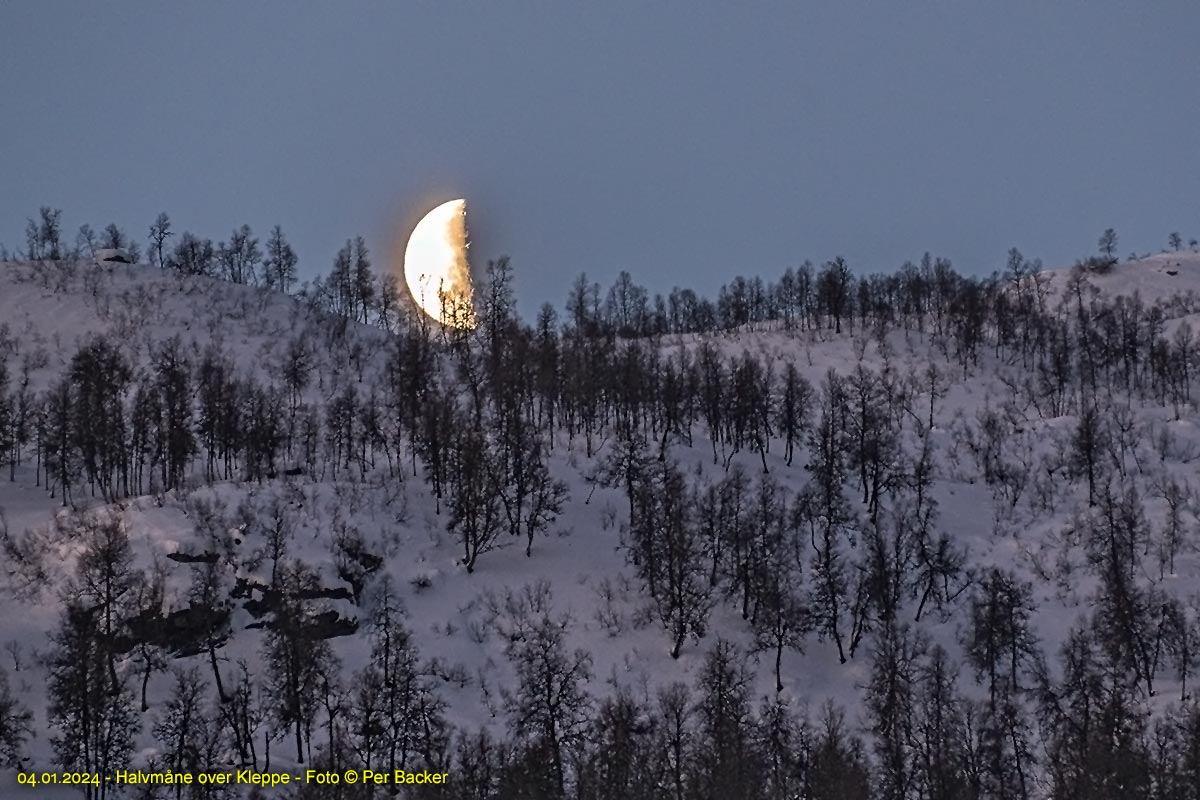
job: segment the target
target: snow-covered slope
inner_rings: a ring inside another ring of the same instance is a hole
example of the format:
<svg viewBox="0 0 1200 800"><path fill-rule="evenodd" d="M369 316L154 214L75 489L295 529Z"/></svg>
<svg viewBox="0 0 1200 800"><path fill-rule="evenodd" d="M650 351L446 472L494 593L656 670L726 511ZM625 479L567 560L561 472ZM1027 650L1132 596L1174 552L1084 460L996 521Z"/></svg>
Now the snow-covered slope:
<svg viewBox="0 0 1200 800"><path fill-rule="evenodd" d="M589 479L614 442L602 442L597 457L587 458L581 439L555 441L551 471L570 486L566 508L528 558L517 542L482 557L474 575L460 567L461 551L425 481L410 469L402 482L379 473L360 478L287 475L259 483L189 481L189 489L122 501L112 508L80 493L78 506L119 517L128 529L140 569L162 564L167 575L167 610L182 608L192 567L168 557L205 551L196 519L211 507L234 536L243 580L266 582L270 565L254 556L265 544L253 525L281 497L296 528L291 556L315 568L324 587L347 589L335 566L334 532L354 529L385 562L379 574L392 576L423 658L436 660L448 719L459 726L505 728L502 694L514 681L506 650L521 600L571 618L568 643L593 655L591 691L601 697L616 683L646 693L677 680L693 685L705 651L720 636L743 648L756 675L755 698L774 695L773 653L753 654L753 637L734 600L717 602L706 638L671 659L669 638L647 610L647 599L621 545L628 504L621 489L597 486ZM935 456L937 527L966 549L976 575L994 565L1013 570L1034 585L1035 621L1043 652L1053 659L1069 630L1088 613L1095 582L1086 573L1082 542L1072 534L1090 514L1086 483L1051 469L1069 449L1077 421L1073 413L1048 417L1019 396L1020 366L986 351L965 371L934 337L913 331L834 333L775 329L709 337L667 337L660 343L666 357L713 342L730 358L749 353L772 365L777 379L790 362L817 388L830 369L848 375L859 365L920 384L931 364L944 376L927 438ZM147 367L152 349L175 335L193 358L215 345L230 355L240 372L278 384L285 351L296 341L312 351L316 369L304 399L322 405L348 384L367 386L385 367L390 336L379 327L352 324L331 348L331 322L296 299L254 288L164 274L139 266L68 270L42 265L0 265L0 352L14 384L27 376L34 393L44 391L62 374L79 344L96 333L114 336L136 371ZM29 763L43 766L51 761L44 680L35 663L60 615L59 597L73 574L80 543L70 533L72 513L35 484L35 470L28 458L0 488L0 507L11 538L32 530L44 572L35 578L10 568L0 592L0 643L17 642L5 665L15 691L36 715ZM1159 490L1167 479L1200 488L1200 431L1194 406L1177 409L1145 399L1116 398L1113 406L1129 405L1141 433L1127 467L1131 484L1139 488L1153 532L1162 528L1168 507ZM1146 305L1160 304L1170 324L1195 323L1200 309L1200 253L1170 253L1118 264L1111 273L1086 278L1102 297L1137 295ZM861 693L869 677L868 644L844 665L831 642L809 638L803 652L783 652L784 692L813 709L832 699L861 726ZM1186 599L1200 589L1200 561L1194 545L1197 521L1189 498L1183 517L1191 542L1167 572L1146 576L1161 591ZM1025 470L1022 482L987 483L971 443L989 413L1003 421L995 458L1013 471ZM238 604L222 658L260 665L264 634L246 605ZM916 624L924 636L957 654L965 627L966 593L944 615L928 613ZM692 447L676 444L672 452L687 472L716 480L727 474L698 423ZM808 482L806 450L787 466L777 441L765 457L770 474L792 495ZM363 631L330 640L348 675L365 661L368 645ZM344 620L365 620L364 606L339 595L326 602ZM156 674L149 685L150 719L168 692L170 675ZM758 453L743 452L730 459L754 479L763 469ZM1046 273L1052 293L1064 296L1069 271ZM1159 706L1179 695L1179 687L1164 675ZM156 748L146 724L139 741L145 758ZM932 399L918 390L912 404L921 417ZM206 654L174 659L207 670ZM10 783L0 783L0 797L18 796ZM910 430L904 443L911 451L919 445ZM852 488L855 513L866 514Z"/></svg>
<svg viewBox="0 0 1200 800"><path fill-rule="evenodd" d="M1090 273L1087 280L1102 293L1109 296L1139 296L1147 303L1161 301L1168 304L1176 302L1193 302L1200 293L1200 252L1190 251L1171 251L1148 255L1143 258L1120 261L1109 271L1100 274ZM1070 272L1067 268L1046 271L1058 285Z"/></svg>

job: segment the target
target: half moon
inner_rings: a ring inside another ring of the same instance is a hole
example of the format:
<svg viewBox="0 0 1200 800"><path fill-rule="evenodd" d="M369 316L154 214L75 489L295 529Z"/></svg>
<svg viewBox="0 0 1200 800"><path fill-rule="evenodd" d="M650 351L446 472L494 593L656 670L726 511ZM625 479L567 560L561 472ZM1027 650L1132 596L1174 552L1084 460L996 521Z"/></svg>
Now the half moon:
<svg viewBox="0 0 1200 800"><path fill-rule="evenodd" d="M410 292L416 304L425 314L444 325L459 328L474 328L472 295L473 291L467 254L466 199L455 199L437 206L420 220L411 233L404 253L404 276Z"/></svg>

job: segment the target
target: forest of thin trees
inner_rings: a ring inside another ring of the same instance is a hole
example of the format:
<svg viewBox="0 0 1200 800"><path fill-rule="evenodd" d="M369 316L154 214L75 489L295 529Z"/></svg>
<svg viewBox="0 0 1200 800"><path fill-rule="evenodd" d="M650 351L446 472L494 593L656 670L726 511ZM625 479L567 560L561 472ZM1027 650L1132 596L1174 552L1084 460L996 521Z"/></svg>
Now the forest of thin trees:
<svg viewBox="0 0 1200 800"><path fill-rule="evenodd" d="M734 278L711 301L686 288L653 297L624 272L607 291L580 275L560 312L547 303L530 324L517 315L509 260L490 261L476 291L476 329L443 328L410 307L390 274L378 275L362 238L346 241L328 274L297 288L297 257L278 226L263 246L246 225L219 243L174 231L165 213L151 225L144 260L159 270L293 292L315 322L279 347L269 370L244 372L221 346L189 347L175 335L136 364L118 340L98 334L83 342L47 387L34 387L16 334L0 334L0 463L12 481L21 468L66 508L176 492L219 481L425 481L466 574L486 568L490 551L514 541L531 561L570 498L551 461L567 448L586 454L587 481L622 496L621 547L673 658L689 647L704 655L695 683L593 695L591 654L567 648L568 620L531 606L506 651L517 678L497 704L504 733L455 729L438 694L443 668L419 654L394 587L364 570L363 542L348 533L338 539L343 567L355 580L371 657L355 670L340 663L321 628L323 608L313 571L289 555L287 510L256 509L272 564L261 670L223 657L238 568L215 511L193 514L213 559L188 565L199 660L185 669L142 629L162 611L161 577L136 570L123 526L99 512L79 512L81 555L47 657L54 751L62 768L107 771L130 762L139 733L154 736L163 768L197 770L240 764L268 767L273 752L302 763L451 772L451 784L413 796L456 798L859 798L945 800L1004 797L1200 799L1200 710L1192 690L1200 660L1200 609L1145 578L1174 573L1176 557L1195 548L1188 487L1165 472L1150 490L1170 509L1165 525L1149 523L1141 449L1168 450L1130 416L1146 406L1176 418L1190 408L1200 353L1186 323L1168 335L1163 306L1090 293L1087 275L1113 266L1116 233L1053 294L1039 264L1012 250L1001 273L972 279L930 255L889 275L855 276L843 259L786 270L777 280ZM937 429L949 429L999 504L1051 504L1074 486L1085 499L1067 534L1082 547L1097 593L1059 651L1046 650L1033 623L1034 588L1009 570L977 567L942 523L934 493ZM784 655L816 648L865 665L861 727L834 704L802 709L785 690ZM883 358L851 362L810 382L799 364L738 348L737 333L755 329L877 347ZM138 244L115 226L66 244L55 209L30 221L24 258L36 270L101 268L78 261L89 248L119 249L141 261ZM1002 365L1010 396L965 420L941 408L951 384ZM1011 452L1022 417L1073 419L1066 450L1031 464ZM774 684L774 697L755 697L745 652L709 632L716 607L737 609ZM0 670L0 759L14 764L31 732L28 711ZM887 355L897 339L926 342L932 354L921 369L901 371ZM957 654L928 638L921 621L961 619ZM151 708L144 689L151 674L171 673L170 696ZM351 366L340 382L322 380L320 350ZM345 786L299 797L373 797L379 789ZM6 556L28 561L27 540L5 534ZM694 447L712 467L699 473L679 454ZM1180 697L1158 702L1165 681L1178 683ZM355 323L383 331L366 345Z"/></svg>

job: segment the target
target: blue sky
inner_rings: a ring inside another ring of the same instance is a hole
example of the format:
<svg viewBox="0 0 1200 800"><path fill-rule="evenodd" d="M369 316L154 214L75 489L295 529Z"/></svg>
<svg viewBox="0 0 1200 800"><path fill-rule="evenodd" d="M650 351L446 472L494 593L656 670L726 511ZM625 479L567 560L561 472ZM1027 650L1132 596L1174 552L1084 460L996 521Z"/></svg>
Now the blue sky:
<svg viewBox="0 0 1200 800"><path fill-rule="evenodd" d="M344 239L364 234L380 265L387 265L421 212L448 198L468 197L473 261L511 254L523 313L547 299L559 304L579 271L606 283L624 268L655 291L686 284L709 293L736 273L775 276L789 265L843 255L857 272L890 270L928 250L950 257L963 272L982 274L1000 267L1009 246L1057 265L1092 251L1105 226L1119 230L1121 253L1163 248L1169 231L1200 237L1200 4L1186 0L1116 2L1112 0L768 3L642 2L238 2L150 3L8 0L0 5L0 243L20 247L25 219L44 203L62 208L68 229L114 221L142 238L157 212L167 210L177 226L220 240L244 221L261 234L280 223L298 248L304 277L326 271Z"/></svg>

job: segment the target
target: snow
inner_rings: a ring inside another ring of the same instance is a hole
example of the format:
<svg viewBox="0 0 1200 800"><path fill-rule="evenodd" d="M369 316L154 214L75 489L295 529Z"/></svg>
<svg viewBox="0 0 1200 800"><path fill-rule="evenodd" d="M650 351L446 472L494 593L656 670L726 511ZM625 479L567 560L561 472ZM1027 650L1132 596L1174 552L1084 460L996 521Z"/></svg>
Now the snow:
<svg viewBox="0 0 1200 800"><path fill-rule="evenodd" d="M468 576L458 563L459 550L422 479L408 474L398 493L370 477L364 484L294 477L254 485L222 482L185 492L127 500L113 510L126 524L142 569L171 553L202 551L187 504L205 499L232 517L240 503L284 495L296 501L301 525L294 538L294 556L317 568L324 586L341 586L331 559L334 520L352 525L386 555L385 570L400 593L421 654L466 678L439 686L452 723L503 731L503 714L496 712L500 690L512 681L502 631L504 597L543 582L553 598L553 613L572 618L569 645L587 649L594 657L591 691L601 696L613 681L648 692L676 680L692 684L705 652L720 635L749 650L752 636L732 603L717 606L705 641L686 645L678 661L669 658L670 640L653 620L643 624L645 599L619 545L625 498L617 489L593 488L585 480L593 466L579 442L556 441L552 472L569 483L570 501L549 535L535 541L531 558L517 542L481 557L476 573ZM145 367L151 345L176 335L193 355L219 341L243 371L273 378L280 354L291 339L304 335L316 350L318 375L309 394L328 398L355 374L341 353L322 351L316 321L300 301L256 288L163 274L144 266L79 267L74 275L53 274L53 267L0 264L0 358L6 357L14 382L25 364L33 389L44 390L62 371L79 344L94 333L114 334L134 365ZM1086 511L1086 485L1060 489L1050 511L1035 507L1029 492L1013 506L982 481L973 459L957 443L957 430L1009 394L999 378L1007 367L988 358L966 380L922 334L893 331L883 353L878 342L861 334L766 330L711 337L728 357L750 351L773 362L776 374L791 360L816 387L830 368L847 374L860 359L875 370L887 362L899 375L918 374L935 362L952 382L931 433L938 457L938 527L969 548L971 567L1006 566L1035 583L1038 627L1044 651L1053 657L1069 629L1087 612L1089 584L1059 586L1036 577L1059 559L1081 559L1060 534L1073 518ZM35 713L36 737L30 747L31 764L46 769L51 762L44 685L32 658L47 649L46 634L57 626L60 592L72 573L79 543L54 532L62 501L34 485L34 472L27 464L0 483L0 507L11 535L30 530L47 532L49 581L15 592L19 582L0 573L0 643L19 642L27 662L19 670L4 656L14 689ZM1144 303L1161 305L1170 324L1195 323L1200 310L1200 253L1165 253L1117 265L1110 274L1088 276L1088 282L1106 296L1135 295ZM831 643L810 639L805 653L784 652L785 692L816 709L829 698L855 713L870 662L864 653L842 666ZM1074 418L1041 419L1031 412L1007 446L1012 454L1034 456L1062 448ZM257 663L263 636L240 605L223 656ZM1166 426L1180 443L1200 444L1194 409L1175 420L1170 408L1138 408L1143 422ZM352 325L349 336L364 346L366 374L382 368L388 334L377 328ZM1194 551L1183 554L1163 585L1183 597L1197 590L1200 560ZM698 425L694 448L676 447L681 466L713 476L722 474ZM1195 458L1156 463L1148 454L1143 485L1166 473L1200 487ZM963 618L956 612L943 621L933 613L921 622L926 635L955 652ZM766 459L772 475L793 492L805 482L802 455L789 469L775 446ZM368 646L362 634L331 640L348 674L364 662ZM168 560L168 605L180 607L190 568ZM749 656L757 675L756 696L773 696L772 656ZM668 337L664 354L699 347L701 337ZM170 676L157 675L151 683L151 709L165 696ZM1050 291L1062 298L1069 271L1046 272ZM362 618L364 611L344 599L329 604L344 617ZM734 457L752 476L762 470L756 453ZM1157 526L1166 508L1145 492L1147 506ZM11 773L0 781L0 797L18 796ZM238 551L249 556L262 542L247 534ZM600 599L606 584L615 596L611 610ZM141 744L148 754L154 745L145 725ZM1168 699L1179 691L1165 680L1161 694ZM610 611L619 627L600 619L601 610ZM208 668L200 656L178 661ZM243 574L265 580L261 568Z"/></svg>

